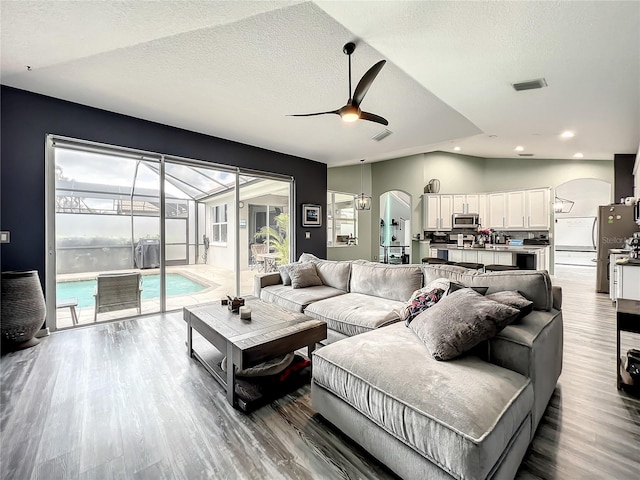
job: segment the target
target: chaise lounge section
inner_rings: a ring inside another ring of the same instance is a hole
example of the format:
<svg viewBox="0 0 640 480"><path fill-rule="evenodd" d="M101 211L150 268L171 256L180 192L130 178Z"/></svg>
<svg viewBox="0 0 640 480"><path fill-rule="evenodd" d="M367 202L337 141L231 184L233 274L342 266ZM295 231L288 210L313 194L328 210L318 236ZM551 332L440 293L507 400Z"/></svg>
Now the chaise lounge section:
<svg viewBox="0 0 640 480"><path fill-rule="evenodd" d="M523 271L482 273L448 265L388 266L357 261L336 263L350 264L351 271L348 285L344 293L308 303L301 311L326 321L333 333L327 345L315 351L311 395L314 409L404 479L497 479L514 477L554 390L562 367L562 334L561 289L552 286L547 271ZM485 287L487 296L497 292L516 290L532 303L533 310L465 354L449 361L437 361L416 333L401 322L398 307L406 304L413 292L415 269L419 272L419 287L442 279L471 287ZM303 256L302 261L327 262ZM261 292L262 300L269 298L265 292Z"/></svg>

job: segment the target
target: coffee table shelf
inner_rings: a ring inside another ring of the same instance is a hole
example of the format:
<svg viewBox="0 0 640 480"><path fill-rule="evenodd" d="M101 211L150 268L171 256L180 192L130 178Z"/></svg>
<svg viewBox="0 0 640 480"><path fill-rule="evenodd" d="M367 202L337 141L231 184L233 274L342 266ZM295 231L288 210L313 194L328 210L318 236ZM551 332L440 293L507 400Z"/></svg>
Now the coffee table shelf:
<svg viewBox="0 0 640 480"><path fill-rule="evenodd" d="M235 366L242 370L307 346L307 353L310 360L316 343L326 339L327 333L326 323L272 304L261 301L253 297L245 297L245 304L251 307L253 317L249 320L243 320L218 302L183 308L184 319L187 324L187 351L190 357L196 358L207 370L226 390L227 401L232 405L244 409L249 407L248 402L239 401L235 391ZM193 329L197 332L209 343L227 357L227 372L222 371L217 363L209 361L193 349Z"/></svg>

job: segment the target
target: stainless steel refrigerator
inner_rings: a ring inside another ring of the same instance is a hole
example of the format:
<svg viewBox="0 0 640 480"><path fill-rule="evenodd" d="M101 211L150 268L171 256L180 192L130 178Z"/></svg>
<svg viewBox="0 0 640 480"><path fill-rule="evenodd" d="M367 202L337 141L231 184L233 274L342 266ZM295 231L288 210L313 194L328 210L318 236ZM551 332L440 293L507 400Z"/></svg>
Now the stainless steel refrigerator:
<svg viewBox="0 0 640 480"><path fill-rule="evenodd" d="M609 293L609 250L623 248L626 240L639 230L634 218L634 207L624 205L614 204L607 206L599 206L598 215L597 269L596 290L600 293Z"/></svg>

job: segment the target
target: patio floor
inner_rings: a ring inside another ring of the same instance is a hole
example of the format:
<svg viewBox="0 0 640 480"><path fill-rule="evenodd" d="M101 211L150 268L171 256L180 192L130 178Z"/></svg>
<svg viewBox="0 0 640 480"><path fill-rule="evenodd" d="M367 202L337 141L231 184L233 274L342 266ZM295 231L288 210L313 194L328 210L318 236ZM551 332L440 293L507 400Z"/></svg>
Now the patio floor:
<svg viewBox="0 0 640 480"><path fill-rule="evenodd" d="M209 265L198 264L192 265L171 266L166 268L166 273L177 273L207 287L203 290L195 293L185 295L167 296L166 301L167 311L181 309L182 307L220 300L228 295L233 296L235 289L235 277L234 272ZM253 294L253 277L260 271L247 269L240 272L240 289L241 295ZM98 314L97 321L99 322L136 316L138 311L134 308ZM57 329L69 328L73 326L70 307L56 309ZM78 325L86 325L93 324L94 312L94 306L81 308L76 306ZM100 272L90 272L86 273L57 275L57 282L70 281L93 280ZM160 309L160 297L151 299L142 299L141 314L159 313ZM143 276L159 274L159 269L147 269L141 270L131 269L125 271L139 271ZM58 303L66 299L58 298Z"/></svg>

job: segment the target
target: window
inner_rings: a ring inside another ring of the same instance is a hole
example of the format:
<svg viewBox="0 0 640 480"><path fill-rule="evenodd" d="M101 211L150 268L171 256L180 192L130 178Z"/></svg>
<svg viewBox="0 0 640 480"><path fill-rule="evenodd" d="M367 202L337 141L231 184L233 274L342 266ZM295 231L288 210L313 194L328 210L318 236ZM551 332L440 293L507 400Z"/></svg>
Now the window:
<svg viewBox="0 0 640 480"><path fill-rule="evenodd" d="M227 245L227 204L212 206L212 243L219 245Z"/></svg>
<svg viewBox="0 0 640 480"><path fill-rule="evenodd" d="M327 196L327 245L331 247L338 246L345 246L357 244L357 215L354 206L354 194L328 191Z"/></svg>

